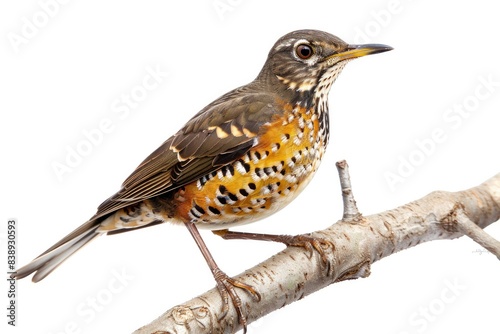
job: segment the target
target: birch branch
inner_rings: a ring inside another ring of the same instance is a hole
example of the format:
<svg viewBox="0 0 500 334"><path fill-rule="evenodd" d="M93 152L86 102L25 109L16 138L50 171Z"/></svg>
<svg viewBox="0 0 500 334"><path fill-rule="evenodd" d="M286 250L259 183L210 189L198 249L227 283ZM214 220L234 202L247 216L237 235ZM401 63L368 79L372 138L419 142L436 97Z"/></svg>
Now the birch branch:
<svg viewBox="0 0 500 334"><path fill-rule="evenodd" d="M396 252L433 240L453 239L466 235L494 254L500 259L500 243L482 229L500 219L500 173L478 186L464 191L454 192L436 191L418 200L388 211L364 217L359 213L352 193L347 165L344 161L337 163L340 178L344 204L344 214L342 219L328 228L310 234L326 239L334 245L334 249L325 249L331 265L325 266L316 251L311 259L307 250L296 247L289 247L256 266L235 277L239 281L253 286L261 294L262 300L258 302L243 292L239 294L246 311L248 323L255 321L265 315L336 282L369 276L371 264ZM227 315L219 320L222 304L218 290L215 288L167 311L157 319L134 332L134 334L154 334L187 333L191 334L214 333L234 333L241 329L235 310L231 306Z"/></svg>

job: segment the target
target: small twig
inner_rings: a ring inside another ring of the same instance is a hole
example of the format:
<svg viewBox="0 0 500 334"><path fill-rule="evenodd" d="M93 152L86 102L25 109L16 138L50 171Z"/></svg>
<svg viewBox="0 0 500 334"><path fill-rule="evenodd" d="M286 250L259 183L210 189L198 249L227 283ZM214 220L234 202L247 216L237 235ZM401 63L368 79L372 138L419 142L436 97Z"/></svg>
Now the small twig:
<svg viewBox="0 0 500 334"><path fill-rule="evenodd" d="M346 161L342 160L337 162L336 165L339 175L340 182L342 194L343 204L343 221L354 221L358 220L362 216L357 207L352 190L348 165Z"/></svg>
<svg viewBox="0 0 500 334"><path fill-rule="evenodd" d="M496 256L500 261L500 242L491 236L486 232L469 219L462 209L458 209L455 216L456 220L455 222L458 230L469 237L476 242Z"/></svg>

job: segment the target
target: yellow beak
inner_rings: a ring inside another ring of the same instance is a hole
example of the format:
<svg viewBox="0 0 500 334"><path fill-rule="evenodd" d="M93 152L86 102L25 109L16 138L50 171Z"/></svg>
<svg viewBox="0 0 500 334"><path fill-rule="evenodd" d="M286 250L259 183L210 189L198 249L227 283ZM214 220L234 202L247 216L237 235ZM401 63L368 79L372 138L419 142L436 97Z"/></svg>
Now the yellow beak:
<svg viewBox="0 0 500 334"><path fill-rule="evenodd" d="M393 48L389 46L381 44L365 44L361 45L348 45L347 50L339 53L336 53L328 57L327 60L330 63L335 63L339 61L361 57L368 55L380 53L392 50Z"/></svg>

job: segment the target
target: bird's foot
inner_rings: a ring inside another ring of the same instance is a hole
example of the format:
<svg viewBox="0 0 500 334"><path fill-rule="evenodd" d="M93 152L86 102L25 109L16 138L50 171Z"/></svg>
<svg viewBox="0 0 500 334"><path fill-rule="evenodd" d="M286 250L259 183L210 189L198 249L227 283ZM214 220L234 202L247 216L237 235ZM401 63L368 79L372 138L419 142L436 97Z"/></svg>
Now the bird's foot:
<svg viewBox="0 0 500 334"><path fill-rule="evenodd" d="M299 247L305 248L309 253L309 258L313 258L312 257L315 250L320 256L323 263L328 266L330 265L326 250L330 249L334 250L334 245L329 241L325 239L311 236L309 235L297 235L293 236L287 235L281 235L281 242L288 246Z"/></svg>
<svg viewBox="0 0 500 334"><path fill-rule="evenodd" d="M247 319L243 311L242 303L240 298L236 292L235 287L242 289L250 293L257 301L261 301L261 296L253 287L249 285L236 280L230 277L219 269L217 269L212 272L216 281L218 289L222 299L222 311L220 316L218 320L222 320L226 316L229 309L229 298L231 298L232 303L236 310L238 317L239 321L243 328L243 332L246 333L247 331Z"/></svg>

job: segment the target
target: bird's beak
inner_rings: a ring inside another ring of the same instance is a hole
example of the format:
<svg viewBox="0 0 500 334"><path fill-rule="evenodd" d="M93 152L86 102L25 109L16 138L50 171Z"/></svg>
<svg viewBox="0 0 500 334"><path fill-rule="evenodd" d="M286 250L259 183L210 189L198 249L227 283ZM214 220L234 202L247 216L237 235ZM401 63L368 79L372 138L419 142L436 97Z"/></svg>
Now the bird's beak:
<svg viewBox="0 0 500 334"><path fill-rule="evenodd" d="M364 44L362 45L348 45L346 50L342 52L336 53L328 57L327 60L330 63L336 63L339 61L361 57L368 55L380 53L392 50L393 48L389 46L381 44Z"/></svg>

